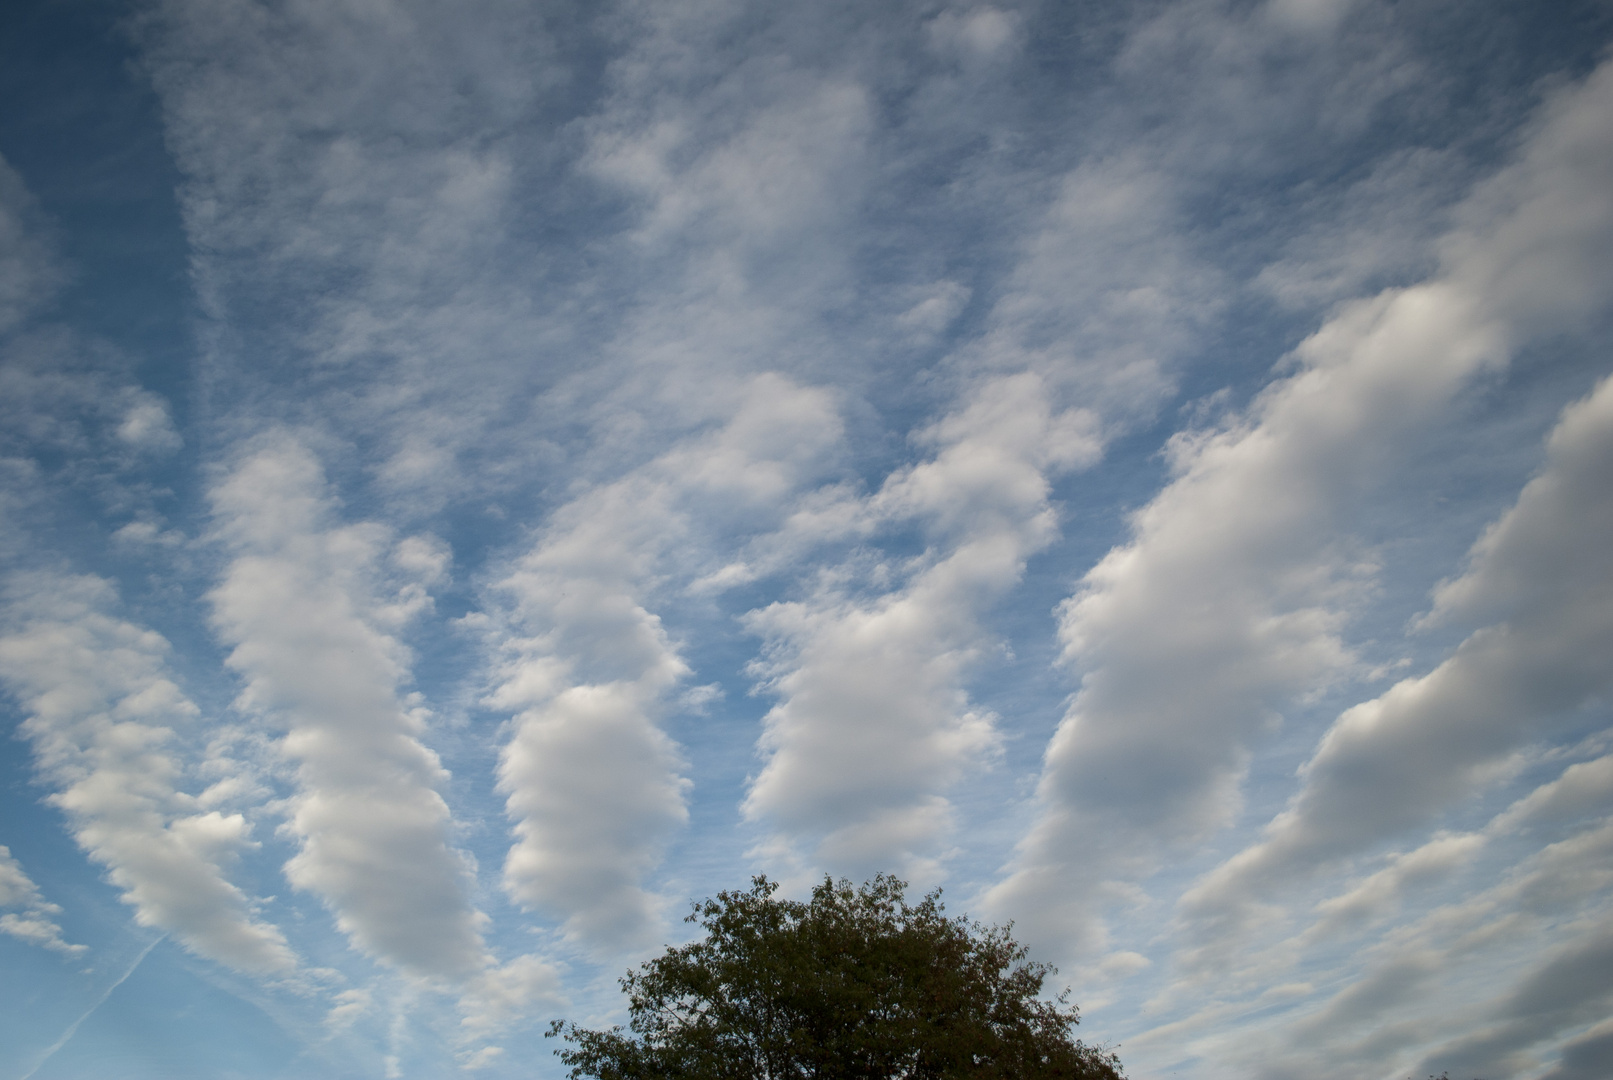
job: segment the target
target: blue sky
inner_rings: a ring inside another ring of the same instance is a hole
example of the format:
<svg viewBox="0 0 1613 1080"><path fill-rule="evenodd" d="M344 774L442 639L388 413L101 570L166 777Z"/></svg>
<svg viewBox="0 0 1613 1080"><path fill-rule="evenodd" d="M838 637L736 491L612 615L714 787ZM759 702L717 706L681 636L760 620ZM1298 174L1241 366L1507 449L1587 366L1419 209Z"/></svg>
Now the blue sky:
<svg viewBox="0 0 1613 1080"><path fill-rule="evenodd" d="M1359 0L814 4L349 0L20 0L0 21L0 913L0 1078L559 1077L548 1021L619 1022L619 973L687 934L687 903L766 872L797 895L822 878L890 872L1016 934L1074 990L1085 1039L1116 1045L1134 1078L1594 1080L1613 1069L1613 8L1592 0L1526 4Z"/></svg>

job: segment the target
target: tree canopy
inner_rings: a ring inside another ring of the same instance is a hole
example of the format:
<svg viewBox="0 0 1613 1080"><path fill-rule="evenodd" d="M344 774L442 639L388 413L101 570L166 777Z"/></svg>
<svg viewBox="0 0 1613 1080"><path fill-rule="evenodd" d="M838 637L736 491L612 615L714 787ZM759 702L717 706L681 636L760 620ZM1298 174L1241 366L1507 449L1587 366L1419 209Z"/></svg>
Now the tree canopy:
<svg viewBox="0 0 1613 1080"><path fill-rule="evenodd" d="M727 891L696 905L687 920L704 926L705 938L667 951L620 980L629 1000L630 1026L599 1031L557 1021L549 1031L574 1044L557 1052L575 1080L919 1080L965 1078L1016 1080L1122 1080L1120 1060L1105 1048L1086 1045L1071 1035L1079 1013L1063 994L1051 1001L1039 996L1052 967L1027 960L1027 950L1011 938L1010 927L992 927L945 915L938 889L913 906L904 900L905 882L883 874L860 887L826 878L805 902L777 899L777 883L757 876L748 891Z"/></svg>

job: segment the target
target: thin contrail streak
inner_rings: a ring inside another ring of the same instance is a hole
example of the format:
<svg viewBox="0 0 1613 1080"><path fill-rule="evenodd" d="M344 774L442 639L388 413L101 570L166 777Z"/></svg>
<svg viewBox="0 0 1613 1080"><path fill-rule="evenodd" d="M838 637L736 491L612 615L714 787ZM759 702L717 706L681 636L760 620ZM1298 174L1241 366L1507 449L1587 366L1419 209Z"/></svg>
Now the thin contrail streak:
<svg viewBox="0 0 1613 1080"><path fill-rule="evenodd" d="M21 1076L18 1080L28 1080L59 1050L69 1041L79 1028L109 997L114 990L129 978L152 950L165 939L165 935L154 940L141 951L121 977L111 984L85 1013L72 1023L55 1043L51 1045L27 1072Z"/></svg>

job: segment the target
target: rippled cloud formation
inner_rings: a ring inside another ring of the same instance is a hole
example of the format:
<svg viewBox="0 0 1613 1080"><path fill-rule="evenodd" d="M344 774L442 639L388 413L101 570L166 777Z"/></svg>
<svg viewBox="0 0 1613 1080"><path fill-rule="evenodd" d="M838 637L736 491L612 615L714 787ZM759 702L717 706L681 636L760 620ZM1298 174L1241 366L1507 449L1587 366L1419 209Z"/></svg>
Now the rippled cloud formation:
<svg viewBox="0 0 1613 1080"><path fill-rule="evenodd" d="M1133 1076L1238 1080L1590 1080L1613 1074L1613 14L1593 0L1539 6L1362 0L815 4L522 0L25 0L0 53L0 647L0 965L0 1072L22 1078L291 1077L559 1076L548 1021L619 1022L619 972L687 935L686 904L764 872L798 895L822 878L891 872L1017 934L1073 988L1087 1041L1116 1045Z"/></svg>

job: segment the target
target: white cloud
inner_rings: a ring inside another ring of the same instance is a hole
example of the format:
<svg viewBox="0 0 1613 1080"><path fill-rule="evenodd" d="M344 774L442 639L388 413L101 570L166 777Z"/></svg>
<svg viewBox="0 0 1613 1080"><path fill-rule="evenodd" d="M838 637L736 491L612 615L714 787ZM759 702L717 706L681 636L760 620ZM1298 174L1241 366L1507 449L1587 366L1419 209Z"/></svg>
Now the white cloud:
<svg viewBox="0 0 1613 1080"><path fill-rule="evenodd" d="M1466 382L1505 362L1514 342L1544 321L1581 317L1603 302L1610 269L1613 181L1613 67L1605 67L1554 103L1514 164L1478 193L1466 219L1445 244L1445 269L1431 281L1349 305L1295 350L1300 371L1267 387L1242 419L1216 431L1178 435L1170 445L1174 480L1133 518L1134 539L1102 560L1063 609L1062 633L1070 659L1084 671L1081 690L1048 750L1039 796L1044 810L990 900L995 910L1017 916L1029 936L1064 949L1098 932L1090 907L1103 880L1149 873L1160 845L1204 835L1232 820L1249 751L1288 698L1323 685L1352 662L1340 635L1360 566L1340 532L1366 492ZM1317 837L1342 830L1374 836L1403 818L1403 807L1438 805L1497 742L1511 744L1509 706L1474 696L1470 703L1498 719L1448 747L1436 736L1381 758L1384 782L1347 808L1358 815L1289 815ZM1352 711L1310 767L1308 791L1320 791L1330 755L1344 752L1345 730L1399 731L1375 721L1380 710L1426 687L1460 688L1457 680L1437 675L1404 684L1383 700ZM1566 707L1580 693L1598 624L1561 620L1543 594L1538 616L1564 652L1560 666L1577 679L1552 708ZM1554 554L1592 571L1606 563L1587 546L1605 505L1597 480L1583 472L1589 515L1562 517L1566 547ZM1549 649L1513 651L1495 633L1477 636L1455 665L1497 648L1510 664L1529 655L1551 664ZM1213 884L1201 889L1189 906L1224 891ZM1448 749L1456 755L1448 768L1433 761ZM1215 880L1247 873L1228 867ZM1266 857L1246 852L1237 865Z"/></svg>
<svg viewBox="0 0 1613 1080"><path fill-rule="evenodd" d="M1316 734L1267 726L1356 670L1348 635L1402 622L1407 548L1447 550L1494 489L1393 532L1372 489L1386 475L1399 494L1408 456L1432 474L1425 428L1527 337L1575 330L1606 286L1605 169L1563 170L1599 110L1515 129L1573 32L1508 34L1527 17L1492 4L1454 22L1381 0L1175 0L1162 4L772 5L716 0L570 6L511 0L156 1L134 26L175 159L201 322L194 419L237 469L217 614L258 717L211 740L175 838L214 860L234 843L233 815L291 811L296 878L328 902L362 952L456 979L464 1039L428 1015L450 1000L348 957L379 1004L337 995L330 1040L357 1046L393 1022L387 1068L519 1070L535 1044L515 1028L551 978L527 951L521 915L481 926L455 843L496 866L501 802L516 829L504 883L592 959L649 942L674 892L722 887L759 859L979 882L1030 813L1048 813L999 908L1051 960L1109 903L1125 928L1072 973L1102 986L1083 1032L1114 1039L1172 974L1169 952L1225 925L1167 925L1180 865L1138 887L1164 849L1200 866L1213 852L1186 846L1234 817L1243 783L1267 820ZM1606 769L1584 760L1477 834L1431 833L1438 808L1327 877L1290 883L1225 970L1203 1020L1145 1045L1182 1047L1178 1072L1277 1078L1276 1046L1321 1079L1326 1056L1284 1039L1303 1016L1361 983L1316 1035L1338 1077L1384 1073L1479 1022L1433 1005L1569 939L1547 928L1445 980L1436 944L1400 937L1427 904L1520 870L1509 860L1606 812ZM73 518L85 489L119 507L77 548L183 627L197 532L186 460L142 503L104 480L177 443L168 409L106 375L62 381L70 350L37 329L9 341L20 362L0 374L0 427L11 510ZM994 627L1007 627L1023 673L1050 647L1042 617L1111 529L1110 511L1147 502L1157 469L1133 435L1165 414L1178 385L1204 406L1172 448L1175 483L1061 615L1082 695L1049 760L1043 803L1003 801L1062 693L1050 671L1004 687ZM232 438L280 422L301 426L357 510L347 519L313 476L310 503L258 482ZM486 702L511 722L436 727L412 693L464 700L449 620L474 588L487 608L459 625L486 633ZM1500 450L1516 463L1521 399L1535 422L1568 395L1557 338L1490 399ZM1252 409L1223 420L1275 347L1340 301L1428 278L1342 313ZM1582 864L1473 916L1472 933L1502 934L1514 911L1603 881L1599 849L1581 844ZM1047 481L1104 443L1118 448L1114 472L1068 482L1069 539L1056 541ZM779 600L748 621L764 640L756 707L729 685L747 658L731 614ZM1453 211L1476 165L1517 144L1525 161ZM608 1022L600 972L581 967L553 983L585 990L588 1022ZM185 664L200 702L230 683L204 645ZM273 760L299 793L285 803L237 759ZM1581 759L1524 745L1479 773ZM1512 618L1505 604L1450 607L1460 631ZM1371 944L1393 939L1416 964L1378 978ZM454 818L431 746L455 748ZM755 717L773 704L771 740L751 759ZM376 900L400 865L399 906Z"/></svg>
<svg viewBox="0 0 1613 1080"><path fill-rule="evenodd" d="M660 656L638 681L573 686L546 696L543 706L522 712L516 733L501 755L500 777L517 838L505 863L505 886L518 901L565 914L569 933L618 946L641 940L659 921L659 902L640 887L641 879L658 863L666 837L687 818L678 751L648 716L659 707L660 694L684 671L659 631L658 621L638 607L622 613L636 622L643 644ZM497 708L519 704L512 695L496 695L488 702ZM534 664L527 662L523 672L530 687Z"/></svg>
<svg viewBox="0 0 1613 1080"><path fill-rule="evenodd" d="M158 545L165 547L177 547L185 542L186 537L176 530L163 530L157 522L143 520L137 520L120 527L112 533L110 539L114 544L135 546Z"/></svg>
<svg viewBox="0 0 1613 1080"><path fill-rule="evenodd" d="M1110 424L1146 415L1170 389L1180 357L1220 312L1222 283L1216 271L1200 259L1181 232L1180 194L1160 163L1142 152L1085 161L1060 178L1046 207L1025 231L1014 268L992 308L984 336L963 353L989 370L1032 370L1064 393L1074 392Z"/></svg>
<svg viewBox="0 0 1613 1080"><path fill-rule="evenodd" d="M82 481L95 465L130 466L140 454L158 454L176 449L181 443L164 400L133 382L129 359L108 343L79 336L69 328L33 319L70 277L54 245L53 230L16 172L0 157L0 335L5 337L0 353L0 447L29 455L45 449L71 454L68 475Z"/></svg>
<svg viewBox="0 0 1613 1080"><path fill-rule="evenodd" d="M63 284L66 274L36 202L17 173L4 159L0 157L0 332L8 331L39 309Z"/></svg>
<svg viewBox="0 0 1613 1080"><path fill-rule="evenodd" d="M862 86L807 72L793 72L786 63L768 77L742 71L740 80L752 82L752 92L765 94L764 103L749 103L737 113L743 126L727 138L710 139L711 132L697 130L692 117L666 116L647 126L615 130L605 125L617 117L599 120L586 166L601 178L622 186L646 200L646 212L635 238L640 244L659 245L677 235L695 234L720 251L704 268L709 274L738 269L724 264L722 247L769 248L782 238L799 238L807 226L836 215L835 197L844 194L844 173L854 174L857 155L870 130L870 103Z"/></svg>
<svg viewBox="0 0 1613 1080"><path fill-rule="evenodd" d="M1613 883L1613 822L1602 820L1566 838L1531 852L1508 873L1505 879L1457 909L1462 918L1474 920L1500 914L1503 924L1508 916L1556 921L1571 933L1585 931L1583 922L1565 917L1577 914L1585 904L1603 904ZM1442 916L1437 911L1431 920ZM1445 921L1457 921L1445 915Z"/></svg>
<svg viewBox="0 0 1613 1080"><path fill-rule="evenodd" d="M1547 822L1570 821L1613 807L1613 754L1592 761L1577 763L1568 768L1555 780L1540 786L1510 807L1492 823L1492 828L1503 832Z"/></svg>
<svg viewBox="0 0 1613 1080"><path fill-rule="evenodd" d="M889 569L907 579L900 587L864 599L833 577L809 600L773 604L748 616L746 625L767 638L765 658L754 666L768 692L782 699L767 715L760 745L766 762L745 797L745 814L774 831L764 850L789 863L864 875L886 868L928 882L940 876L937 860L954 821L946 793L971 768L992 757L998 740L993 716L969 705L963 679L993 642L979 619L1020 580L1026 559L1052 541L1058 528L1048 497L1048 471L1089 463L1099 451L1092 414L1078 410L1054 414L1044 381L1025 373L983 383L968 403L920 434L919 443L935 448L931 459L891 475L864 512L876 522L915 522L930 535L927 551L909 566Z"/></svg>
<svg viewBox="0 0 1613 1080"><path fill-rule="evenodd" d="M494 640L497 687L486 700L490 707L515 714L514 731L502 754L499 775L517 838L505 864L505 887L519 902L559 914L571 935L614 947L640 940L659 924L661 900L642 889L642 879L659 861L664 842L687 817L679 751L657 725L671 690L689 671L656 615L645 606L658 579L670 574L687 581L729 558L700 532L726 523L747 530L776 523L802 485L820 472L841 437L831 395L769 374L751 381L733 418L711 434L693 438L619 481L597 488L557 511L532 550L496 588L511 610L497 624Z"/></svg>
<svg viewBox="0 0 1613 1080"><path fill-rule="evenodd" d="M325 1019L326 1026L333 1031L344 1031L372 1010L374 1002L372 992L365 988L351 988L334 994L335 1004L329 1010Z"/></svg>
<svg viewBox="0 0 1613 1080"><path fill-rule="evenodd" d="M1329 188L1311 193L1306 226L1283 241L1279 255L1256 275L1253 284L1289 309L1324 308L1388 284L1420 279L1433 269L1437 256L1432 245L1452 225L1449 205L1459 191L1460 163L1454 154L1416 146L1377 161L1369 173L1341 190Z"/></svg>
<svg viewBox="0 0 1613 1080"><path fill-rule="evenodd" d="M548 152L539 148L550 134L533 111L568 68L551 50L542 9L505 0L472 0L449 9L421 3L375 4L358 1L268 7L245 0L168 0L150 6L135 26L144 66L164 104L168 145L186 179L178 190L199 304L212 321L201 339L223 393L253 394L271 412L315 425L339 415L342 432L374 439L365 467L397 504L418 512L508 486L508 470L530 463L519 424L550 369L531 360L550 336L541 316L544 268L512 250L515 181ZM255 323L265 303L286 315ZM280 394L283 378L295 382L297 395ZM230 331L248 322L258 328L244 337Z"/></svg>
<svg viewBox="0 0 1613 1080"><path fill-rule="evenodd" d="M1540 1080L1598 1080L1613 1070L1613 1021L1605 1021L1594 1026L1562 1047L1560 1057L1555 1066L1542 1076Z"/></svg>
<svg viewBox="0 0 1613 1080"><path fill-rule="evenodd" d="M0 641L0 674L30 713L21 730L32 743L40 772L56 789L49 800L65 813L76 842L104 867L141 924L168 932L194 952L242 970L264 973L287 972L297 963L279 929L252 919L249 899L228 881L223 868L248 839L244 818L201 809L180 787L185 771L173 743L177 730L194 726L198 711L171 680L164 664L169 645L161 636L109 614L114 599L110 585L98 578L43 575L9 581L8 631Z"/></svg>
<svg viewBox="0 0 1613 1080"><path fill-rule="evenodd" d="M353 943L366 953L411 973L464 980L489 962L480 929L484 918L469 904L467 864L451 843L452 815L438 790L447 777L436 755L424 743L426 711L405 693L410 655L393 633L428 601L415 583L388 582L382 572L391 537L377 525L338 525L318 460L290 436L266 436L211 491L217 532L234 557L211 596L218 631L234 647L227 661L246 681L239 703L285 731L278 750L295 765L298 788L286 826L302 845L285 869L291 884L319 895ZM406 545L402 562L409 563L417 545Z"/></svg>
<svg viewBox="0 0 1613 1080"><path fill-rule="evenodd" d="M87 340L60 326L42 326L9 337L0 353L0 445L25 454L66 455L68 460L57 466L64 481L96 482L98 473L132 469L144 459L170 452L181 444L164 401L131 380L129 359L104 343ZM110 501L128 502L132 492L110 493L103 488L100 493Z"/></svg>
<svg viewBox="0 0 1613 1080"><path fill-rule="evenodd" d="M14 908L23 907L44 907L45 902L36 885L23 870L8 848L0 845L0 907Z"/></svg>
<svg viewBox="0 0 1613 1080"><path fill-rule="evenodd" d="M979 67L1011 57L1020 45L1023 33L1021 16L1016 12L1004 10L988 5L973 8L943 11L924 25L928 45L942 56L958 60L966 69Z"/></svg>
<svg viewBox="0 0 1613 1080"><path fill-rule="evenodd" d="M1354 5L1355 0L1270 0L1266 7L1272 18L1282 25L1308 32L1332 31Z"/></svg>
<svg viewBox="0 0 1613 1080"><path fill-rule="evenodd" d="M1526 1051L1561 1032L1606 1019L1613 992L1613 924L1605 924L1580 935L1532 968L1495 1004L1489 1022L1475 1032L1431 1051L1422 1064L1463 1073L1514 1074L1537 1064Z"/></svg>
<svg viewBox="0 0 1613 1080"><path fill-rule="evenodd" d="M1517 1002L1535 998L1517 990L1542 981L1531 972L1545 956L1554 972L1567 957L1596 952L1606 933L1609 888L1613 883L1613 827L1604 816L1560 841L1537 848L1513 844L1521 807L1543 803L1536 795L1554 791L1554 780L1499 815L1479 833L1439 835L1412 852L1392 856L1382 869L1315 907L1314 920L1291 935L1282 909L1267 910L1263 937L1240 935L1215 954L1222 962L1209 980L1193 964L1177 970L1178 980L1150 1005L1155 1010L1176 1001L1193 1003L1195 1013L1128 1040L1132 1046L1171 1045L1216 1063L1230 1074L1278 1078L1426 1074L1458 1068L1458 1051L1468 1056L1462 1075L1536 1075L1566 1037L1570 1046L1585 1018L1561 1013L1547 1024ZM1269 986L1301 962L1308 979L1291 1012L1262 1013ZM1482 1067L1463 1046L1502 1047L1514 1060ZM1227 1019L1244 1013L1257 1018L1249 1025L1228 1027ZM1356 933L1350 948L1338 949L1338 934ZM1402 906L1409 918L1394 919Z"/></svg>
<svg viewBox="0 0 1613 1080"><path fill-rule="evenodd" d="M136 401L128 410L116 430L118 438L137 450L166 451L177 449L182 443L182 439L174 428L166 406L162 401L148 395Z"/></svg>
<svg viewBox="0 0 1613 1080"><path fill-rule="evenodd" d="M30 879L7 847L0 844L0 908L21 909L0 915L0 931L41 946L72 955L86 951L86 946L68 943L63 939L61 927L54 920L61 911L60 907L46 900L34 882Z"/></svg>
<svg viewBox="0 0 1613 1080"><path fill-rule="evenodd" d="M1187 898L1189 908L1236 904L1240 898L1420 824L1455 799L1480 787L1516 747L1542 735L1566 712L1613 686L1605 659L1613 650L1613 554L1605 540L1613 531L1613 379L1608 379L1588 398L1569 407L1549 440L1547 466L1524 489L1517 502L1475 545L1469 571L1436 592L1435 618L1500 618L1472 635L1435 671L1399 682L1383 695L1342 714L1303 769L1304 787L1258 843L1222 866ZM1594 769L1584 769L1568 784L1594 779ZM1541 792L1542 805L1554 796Z"/></svg>
<svg viewBox="0 0 1613 1080"><path fill-rule="evenodd" d="M1331 151L1342 150L1354 161L1382 151L1382 145L1363 147L1358 140L1364 133L1383 130L1408 115L1402 109L1450 104L1421 50L1427 40L1406 32L1393 5L1342 0L1278 0L1265 4L1228 3L1224 0L1187 0L1150 9L1131 25L1113 65L1132 98L1125 111L1129 129L1120 136L1128 143L1164 141L1179 174L1239 184L1253 180L1258 186L1251 191L1264 212L1277 208L1286 197L1316 189L1315 183L1289 185L1277 179L1283 170L1298 167L1310 178ZM1347 34L1329 33L1350 8L1360 16ZM1164 125L1163 134L1137 132L1151 121Z"/></svg>
<svg viewBox="0 0 1613 1080"><path fill-rule="evenodd" d="M1368 877L1343 894L1326 900L1317 905L1318 920L1308 933L1309 937L1323 937L1395 914L1407 888L1448 874L1472 861L1484 846L1486 837L1475 834L1439 834L1415 850L1395 856L1387 866Z"/></svg>
<svg viewBox="0 0 1613 1080"><path fill-rule="evenodd" d="M54 922L48 909L36 909L20 914L8 912L0 916L0 932L40 946L63 952L72 953L84 951L86 946L69 944L62 939L60 926Z"/></svg>
<svg viewBox="0 0 1613 1080"><path fill-rule="evenodd" d="M895 318L896 324L920 341L940 335L948 329L969 300L971 292L967 287L955 281L945 280L915 290L910 296L915 302Z"/></svg>
<svg viewBox="0 0 1613 1080"><path fill-rule="evenodd" d="M663 432L661 445L700 425L724 420L735 409L731 391L765 368L810 383L829 382L853 393L871 377L869 337L892 336L888 320L860 334L871 323L846 287L858 250L867 242L856 227L878 173L868 149L881 120L868 83L852 62L807 60L783 43L765 44L757 57L736 55L734 34L748 36L738 11L669 4L616 8L606 22L630 43L605 69L606 94L584 124L588 144L578 165L599 196L626 209L621 229L607 241L612 272L601 285L623 302L621 324L611 326L588 388L594 395L596 454L620 453L634 464L642 462L645 428ZM845 313L838 323L823 318L829 312Z"/></svg>
<svg viewBox="0 0 1613 1080"><path fill-rule="evenodd" d="M1367 949L1364 969L1348 972L1323 1006L1279 1033L1291 1054L1273 1054L1275 1042L1263 1049L1271 1075L1288 1075L1271 1067L1284 1060L1294 1075L1358 1075L1362 1072L1451 1071L1452 1075L1538 1075L1557 1043L1568 1042L1606 1014L1606 997L1613 989L1605 975L1609 938L1606 890L1613 873L1613 829L1605 823L1526 855L1494 884L1398 927ZM1235 1052L1232 1056L1252 1065L1254 1054Z"/></svg>
<svg viewBox="0 0 1613 1080"><path fill-rule="evenodd" d="M561 987L560 971L539 957L530 954L514 958L505 964L488 969L468 984L460 1001L462 1033L471 1040L482 1040L509 1029L513 1024L529 1019L532 1006L540 1003L551 1008L564 1007L566 999ZM470 1060L490 1060L500 1052L499 1047L484 1047L470 1053ZM467 1063L467 1069L479 1066Z"/></svg>
<svg viewBox="0 0 1613 1080"><path fill-rule="evenodd" d="M484 1046L466 1055L461 1061L461 1068L467 1071L473 1071L494 1066L505 1054L505 1049L500 1046Z"/></svg>

